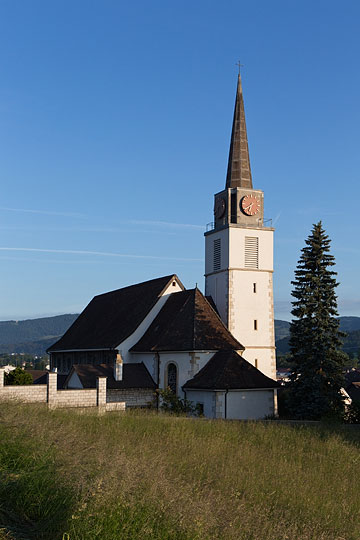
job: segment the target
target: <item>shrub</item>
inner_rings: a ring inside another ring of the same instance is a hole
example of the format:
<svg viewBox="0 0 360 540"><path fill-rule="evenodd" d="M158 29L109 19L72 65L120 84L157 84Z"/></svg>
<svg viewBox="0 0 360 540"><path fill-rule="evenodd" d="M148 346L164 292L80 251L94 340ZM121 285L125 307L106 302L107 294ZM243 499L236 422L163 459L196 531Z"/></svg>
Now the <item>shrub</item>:
<svg viewBox="0 0 360 540"><path fill-rule="evenodd" d="M20 367L18 367L8 373L5 373L5 385L26 385L33 384L33 379L30 373L29 373L25 371Z"/></svg>
<svg viewBox="0 0 360 540"><path fill-rule="evenodd" d="M352 424L360 424L360 400L353 400L351 404L346 407L346 411L344 417L344 419L345 423Z"/></svg>
<svg viewBox="0 0 360 540"><path fill-rule="evenodd" d="M169 387L164 390L158 389L156 392L160 399L160 407L163 411L175 414L188 414L200 416L200 410L198 405L194 405L192 401L185 399L179 398Z"/></svg>

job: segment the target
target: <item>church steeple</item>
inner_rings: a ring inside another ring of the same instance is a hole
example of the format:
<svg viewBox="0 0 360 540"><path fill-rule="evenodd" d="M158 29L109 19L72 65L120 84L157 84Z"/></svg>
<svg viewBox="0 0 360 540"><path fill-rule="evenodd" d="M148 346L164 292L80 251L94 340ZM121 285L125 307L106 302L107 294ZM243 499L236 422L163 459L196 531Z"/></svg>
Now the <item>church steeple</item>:
<svg viewBox="0 0 360 540"><path fill-rule="evenodd" d="M237 90L235 104L233 121L229 156L226 183L226 188L244 188L253 189L249 155L243 96L242 89L241 76L239 72L238 79Z"/></svg>

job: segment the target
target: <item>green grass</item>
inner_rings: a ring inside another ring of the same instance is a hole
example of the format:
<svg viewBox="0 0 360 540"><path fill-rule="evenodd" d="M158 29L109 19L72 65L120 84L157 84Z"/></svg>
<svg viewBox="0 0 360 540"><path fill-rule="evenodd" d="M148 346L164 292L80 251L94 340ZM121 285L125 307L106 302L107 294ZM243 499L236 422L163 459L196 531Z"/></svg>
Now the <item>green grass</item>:
<svg viewBox="0 0 360 540"><path fill-rule="evenodd" d="M28 539L47 540L119 539L194 540L200 539L273 540L358 540L360 536L360 502L357 473L360 456L360 430L350 426L319 427L289 426L270 423L249 423L197 420L147 414L111 414L100 416L69 411L52 411L34 405L1 404L0 418L0 540Z"/></svg>

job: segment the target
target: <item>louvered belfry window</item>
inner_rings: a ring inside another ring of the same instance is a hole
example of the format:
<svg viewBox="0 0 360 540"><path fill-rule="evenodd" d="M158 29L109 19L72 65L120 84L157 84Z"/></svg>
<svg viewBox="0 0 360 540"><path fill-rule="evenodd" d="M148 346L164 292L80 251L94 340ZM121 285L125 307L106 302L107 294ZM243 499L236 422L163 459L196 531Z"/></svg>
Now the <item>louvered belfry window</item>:
<svg viewBox="0 0 360 540"><path fill-rule="evenodd" d="M214 240L214 244L213 263L213 270L216 271L221 269L221 238Z"/></svg>
<svg viewBox="0 0 360 540"><path fill-rule="evenodd" d="M259 267L259 237L245 237L245 268L249 268L258 269Z"/></svg>

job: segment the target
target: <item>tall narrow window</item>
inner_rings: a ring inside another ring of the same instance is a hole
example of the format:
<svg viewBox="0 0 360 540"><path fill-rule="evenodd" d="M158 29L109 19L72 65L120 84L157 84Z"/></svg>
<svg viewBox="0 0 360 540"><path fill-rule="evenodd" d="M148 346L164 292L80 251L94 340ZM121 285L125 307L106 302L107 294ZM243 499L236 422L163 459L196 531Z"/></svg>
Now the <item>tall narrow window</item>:
<svg viewBox="0 0 360 540"><path fill-rule="evenodd" d="M253 283L253 292L256 293L257 292L256 283Z"/></svg>
<svg viewBox="0 0 360 540"><path fill-rule="evenodd" d="M220 239L215 239L213 244L214 248L213 257L213 270L216 271L221 269L221 239L219 238Z"/></svg>
<svg viewBox="0 0 360 540"><path fill-rule="evenodd" d="M245 268L249 268L258 269L259 267L259 237L245 237Z"/></svg>
<svg viewBox="0 0 360 540"><path fill-rule="evenodd" d="M231 223L237 223L237 196L236 192L232 193L231 194Z"/></svg>
<svg viewBox="0 0 360 540"><path fill-rule="evenodd" d="M259 359L255 358L255 367L258 368L258 360Z"/></svg>
<svg viewBox="0 0 360 540"><path fill-rule="evenodd" d="M258 324L257 320L254 320L254 330L257 330L258 328Z"/></svg>
<svg viewBox="0 0 360 540"><path fill-rule="evenodd" d="M173 363L169 363L167 369L167 387L169 387L171 391L175 394L177 393L177 368L175 364Z"/></svg>

